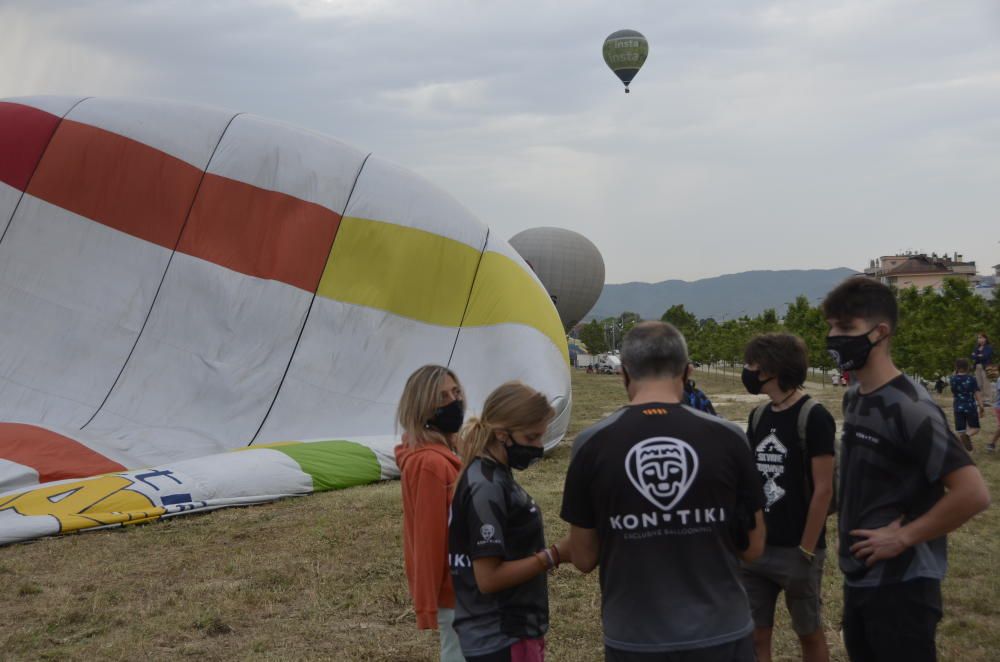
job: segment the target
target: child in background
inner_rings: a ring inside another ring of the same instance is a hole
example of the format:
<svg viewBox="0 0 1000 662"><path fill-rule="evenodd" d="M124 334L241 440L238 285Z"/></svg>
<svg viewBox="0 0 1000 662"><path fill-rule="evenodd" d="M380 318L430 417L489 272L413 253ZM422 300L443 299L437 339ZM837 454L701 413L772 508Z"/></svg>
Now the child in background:
<svg viewBox="0 0 1000 662"><path fill-rule="evenodd" d="M954 416L956 431L966 450L971 452L973 448L971 437L975 436L978 432L980 427L979 415L983 410L980 387L975 377L969 373L969 361L965 359L956 359L955 373L950 379L950 384L953 397Z"/></svg>

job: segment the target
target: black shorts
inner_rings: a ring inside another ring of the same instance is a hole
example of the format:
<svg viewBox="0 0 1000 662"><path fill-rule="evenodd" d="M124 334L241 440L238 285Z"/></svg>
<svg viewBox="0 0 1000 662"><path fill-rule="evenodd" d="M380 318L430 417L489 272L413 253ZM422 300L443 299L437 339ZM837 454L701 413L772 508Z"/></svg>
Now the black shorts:
<svg viewBox="0 0 1000 662"><path fill-rule="evenodd" d="M647 653L630 652L605 647L605 662L754 662L755 658L752 634L738 640L717 646L682 651Z"/></svg>
<svg viewBox="0 0 1000 662"><path fill-rule="evenodd" d="M907 582L864 588L844 586L843 632L845 645L852 662L872 662L890 660L904 660L908 662L933 662L937 659L935 640L937 625L942 615L941 587L939 579L916 579Z"/></svg>
<svg viewBox="0 0 1000 662"><path fill-rule="evenodd" d="M978 412L974 410L971 412L964 412L954 411L954 415L956 431L960 433L965 432L969 429L978 430L980 427L980 422Z"/></svg>

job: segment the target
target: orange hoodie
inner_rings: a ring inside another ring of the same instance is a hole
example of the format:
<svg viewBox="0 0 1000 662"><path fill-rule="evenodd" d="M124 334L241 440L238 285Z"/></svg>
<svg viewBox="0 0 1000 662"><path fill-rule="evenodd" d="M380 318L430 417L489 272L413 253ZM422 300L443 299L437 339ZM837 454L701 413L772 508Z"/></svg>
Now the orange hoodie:
<svg viewBox="0 0 1000 662"><path fill-rule="evenodd" d="M401 484L404 516L403 539L405 567L419 629L437 629L437 608L454 608L455 601L448 560L448 522L453 489L461 466L460 459L444 445L434 443L413 447L406 444L405 442L395 447L395 457L401 472Z"/></svg>

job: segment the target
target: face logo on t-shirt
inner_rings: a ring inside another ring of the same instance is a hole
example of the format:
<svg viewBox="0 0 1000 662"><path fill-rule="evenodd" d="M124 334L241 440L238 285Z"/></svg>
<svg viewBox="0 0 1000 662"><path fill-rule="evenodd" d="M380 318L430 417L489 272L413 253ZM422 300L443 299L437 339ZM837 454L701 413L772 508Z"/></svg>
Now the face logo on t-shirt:
<svg viewBox="0 0 1000 662"><path fill-rule="evenodd" d="M626 472L633 486L649 501L663 510L670 510L681 500L694 481L698 468L698 458L691 446L680 439L664 437L655 437L643 441L632 447L626 458Z"/></svg>
<svg viewBox="0 0 1000 662"><path fill-rule="evenodd" d="M481 539L488 542L492 540L495 534L495 529L493 525L489 524L484 524L480 530Z"/></svg>

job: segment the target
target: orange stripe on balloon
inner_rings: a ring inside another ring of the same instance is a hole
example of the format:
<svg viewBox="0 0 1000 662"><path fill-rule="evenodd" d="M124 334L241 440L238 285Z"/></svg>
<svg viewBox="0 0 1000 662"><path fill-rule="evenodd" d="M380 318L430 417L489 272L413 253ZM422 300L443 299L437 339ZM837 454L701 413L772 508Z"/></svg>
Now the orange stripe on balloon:
<svg viewBox="0 0 1000 662"><path fill-rule="evenodd" d="M74 440L41 427L16 423L0 423L0 458L33 468L39 475L40 482L86 477L113 472L124 471L125 467L109 459Z"/></svg>
<svg viewBox="0 0 1000 662"><path fill-rule="evenodd" d="M29 185L28 193L67 210L139 238L173 249L201 178L202 171L183 161L132 139L82 123L64 120L53 136L45 155Z"/></svg>
<svg viewBox="0 0 1000 662"><path fill-rule="evenodd" d="M214 174L206 174L189 220L177 250L251 276L281 281L310 292L316 290L326 264L332 243L340 222L340 216L327 208L283 193L267 190Z"/></svg>

